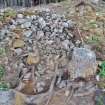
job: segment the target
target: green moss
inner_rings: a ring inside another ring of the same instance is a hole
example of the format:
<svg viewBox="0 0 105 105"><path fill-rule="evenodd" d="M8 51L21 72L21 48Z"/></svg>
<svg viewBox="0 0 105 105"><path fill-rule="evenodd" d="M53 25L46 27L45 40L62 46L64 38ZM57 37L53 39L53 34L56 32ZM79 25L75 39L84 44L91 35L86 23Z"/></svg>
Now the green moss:
<svg viewBox="0 0 105 105"><path fill-rule="evenodd" d="M25 11L22 13L25 17L26 16L38 15L40 13L37 11L33 12L29 11Z"/></svg>
<svg viewBox="0 0 105 105"><path fill-rule="evenodd" d="M8 84L4 82L0 82L0 91L7 91L9 89L9 85Z"/></svg>
<svg viewBox="0 0 105 105"><path fill-rule="evenodd" d="M105 79L105 62L104 60L100 66L100 72L99 73L100 77L104 77Z"/></svg>
<svg viewBox="0 0 105 105"><path fill-rule="evenodd" d="M4 54L6 53L5 48L0 48L0 56L6 55Z"/></svg>
<svg viewBox="0 0 105 105"><path fill-rule="evenodd" d="M98 43L102 42L102 40L100 36L98 35L93 35L89 37L87 41L87 43L92 44L100 44Z"/></svg>
<svg viewBox="0 0 105 105"><path fill-rule="evenodd" d="M104 105L104 98L101 94L101 97L100 95L96 104L97 105Z"/></svg>
<svg viewBox="0 0 105 105"><path fill-rule="evenodd" d="M4 17L15 17L16 15L16 11L11 9L7 9L4 13Z"/></svg>
<svg viewBox="0 0 105 105"><path fill-rule="evenodd" d="M0 21L3 21L4 20L4 16L0 15Z"/></svg>
<svg viewBox="0 0 105 105"><path fill-rule="evenodd" d="M101 52L102 52L102 48L100 46L96 46L96 51Z"/></svg>
<svg viewBox="0 0 105 105"><path fill-rule="evenodd" d="M97 28L98 26L96 21L94 20L92 20L87 24L88 28Z"/></svg>
<svg viewBox="0 0 105 105"><path fill-rule="evenodd" d="M1 64L0 67L0 81L1 79L0 84L0 91L7 91L9 88L8 82L7 84L3 79L3 78L5 74L5 69Z"/></svg>
<svg viewBox="0 0 105 105"><path fill-rule="evenodd" d="M2 79L5 73L5 69L1 64L0 66L0 81Z"/></svg>
<svg viewBox="0 0 105 105"><path fill-rule="evenodd" d="M105 89L105 83L104 82L100 82L96 84L98 85L97 86L101 89Z"/></svg>

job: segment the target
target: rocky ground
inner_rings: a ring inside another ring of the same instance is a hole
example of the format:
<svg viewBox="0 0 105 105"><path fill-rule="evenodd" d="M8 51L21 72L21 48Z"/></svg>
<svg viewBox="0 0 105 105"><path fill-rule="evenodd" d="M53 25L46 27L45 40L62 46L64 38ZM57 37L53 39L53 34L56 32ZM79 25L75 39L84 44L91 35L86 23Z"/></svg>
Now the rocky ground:
<svg viewBox="0 0 105 105"><path fill-rule="evenodd" d="M75 6L69 6L72 4L69 0L68 2L63 2L59 4L49 4L48 6L44 6L32 8L28 8L28 10L22 8L15 11L9 8L5 10L3 8L0 13L0 70L4 69L5 75L1 81L5 81L9 88L15 92L15 97L14 101L16 105L58 105L56 104L64 105L102 105L100 104L95 104L95 100L99 96L95 97L95 91L100 93L104 89L100 90L97 87L96 71L92 73L93 69L88 72L88 76L86 71L83 75L83 71L76 76L81 75L82 77L85 73L87 76L82 78L74 78L72 73L73 69L72 59L73 49L76 47L84 47L88 48L92 50L96 53L97 62L105 60L105 54L104 37L105 39L104 31L104 27L105 15L103 11L102 7L93 9L91 6L85 6L84 10L81 16L78 6L75 11ZM105 85L102 81L101 88ZM2 77L2 71L0 74ZM2 88L2 84L0 88Z"/></svg>

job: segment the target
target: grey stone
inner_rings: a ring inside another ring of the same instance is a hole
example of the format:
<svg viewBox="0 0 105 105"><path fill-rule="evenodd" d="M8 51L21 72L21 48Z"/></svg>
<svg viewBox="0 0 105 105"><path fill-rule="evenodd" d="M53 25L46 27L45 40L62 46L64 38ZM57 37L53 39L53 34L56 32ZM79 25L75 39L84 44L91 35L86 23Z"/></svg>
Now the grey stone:
<svg viewBox="0 0 105 105"><path fill-rule="evenodd" d="M27 28L31 27L31 22L30 21L28 22L23 23L25 24L21 24L21 28Z"/></svg>
<svg viewBox="0 0 105 105"><path fill-rule="evenodd" d="M14 25L10 25L9 28L13 30L14 29L17 27Z"/></svg>
<svg viewBox="0 0 105 105"><path fill-rule="evenodd" d="M22 53L22 49L20 48L16 49L15 48L15 52L17 55L21 55Z"/></svg>
<svg viewBox="0 0 105 105"><path fill-rule="evenodd" d="M16 22L18 24L22 24L26 22L26 19L17 19Z"/></svg>
<svg viewBox="0 0 105 105"><path fill-rule="evenodd" d="M74 49L73 53L72 58L73 65L74 67L72 71L73 73L72 77L73 76L72 78L83 77L85 78L91 75L94 75L96 72L96 56L94 52L88 49L84 48L74 48Z"/></svg>
<svg viewBox="0 0 105 105"><path fill-rule="evenodd" d="M44 90L43 87L38 87L37 90L37 92L42 92Z"/></svg>
<svg viewBox="0 0 105 105"><path fill-rule="evenodd" d="M37 19L36 15L32 15L31 17L32 21L33 19L36 20Z"/></svg>
<svg viewBox="0 0 105 105"><path fill-rule="evenodd" d="M43 37L44 36L44 32L42 31L37 31L37 39L39 39Z"/></svg>
<svg viewBox="0 0 105 105"><path fill-rule="evenodd" d="M9 32L7 29L4 29L0 30L0 39L4 39Z"/></svg>
<svg viewBox="0 0 105 105"><path fill-rule="evenodd" d="M29 47L28 45L27 49L29 52L32 51L32 47Z"/></svg>
<svg viewBox="0 0 105 105"><path fill-rule="evenodd" d="M99 0L91 0L91 4L92 3L96 5L101 1Z"/></svg>
<svg viewBox="0 0 105 105"><path fill-rule="evenodd" d="M19 67L19 69L23 69L23 72L26 71L24 67L25 65L22 63L20 63L18 67ZM26 68L27 69L27 68ZM28 71L28 70L27 70Z"/></svg>
<svg viewBox="0 0 105 105"><path fill-rule="evenodd" d="M27 19L31 19L31 17L27 15L26 18Z"/></svg>
<svg viewBox="0 0 105 105"><path fill-rule="evenodd" d="M67 22L69 26L69 28L73 28L75 25L75 24L72 20L68 20Z"/></svg>
<svg viewBox="0 0 105 105"><path fill-rule="evenodd" d="M33 32L30 30L26 31L23 33L24 36L29 37L31 36Z"/></svg>
<svg viewBox="0 0 105 105"><path fill-rule="evenodd" d="M79 46L81 43L80 39L79 41L78 39L75 43L76 46Z"/></svg>
<svg viewBox="0 0 105 105"><path fill-rule="evenodd" d="M46 22L45 21L41 16L38 20L41 25L42 29L43 28L46 26Z"/></svg>
<svg viewBox="0 0 105 105"><path fill-rule="evenodd" d="M69 40L64 40L62 43L62 44L65 49L69 49Z"/></svg>
<svg viewBox="0 0 105 105"><path fill-rule="evenodd" d="M23 14L17 14L17 18L23 19L24 15L23 17Z"/></svg>
<svg viewBox="0 0 105 105"><path fill-rule="evenodd" d="M52 14L52 19L56 19L57 17L57 15L56 14Z"/></svg>
<svg viewBox="0 0 105 105"><path fill-rule="evenodd" d="M14 94L12 90L8 90L10 91L0 91L0 99L1 97L0 101L0 105L12 105L13 104Z"/></svg>
<svg viewBox="0 0 105 105"><path fill-rule="evenodd" d="M68 28L69 28L69 24L67 22L63 22L63 27Z"/></svg>
<svg viewBox="0 0 105 105"><path fill-rule="evenodd" d="M12 19L11 21L13 25L17 25L17 22L16 21Z"/></svg>
<svg viewBox="0 0 105 105"><path fill-rule="evenodd" d="M61 82L58 86L59 88L63 88L66 87L66 81L61 81Z"/></svg>

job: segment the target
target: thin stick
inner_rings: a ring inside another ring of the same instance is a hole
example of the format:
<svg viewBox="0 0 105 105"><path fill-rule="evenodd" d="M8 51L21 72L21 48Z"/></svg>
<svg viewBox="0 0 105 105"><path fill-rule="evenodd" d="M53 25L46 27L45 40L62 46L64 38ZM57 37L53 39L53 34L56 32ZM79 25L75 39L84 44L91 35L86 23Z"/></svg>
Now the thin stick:
<svg viewBox="0 0 105 105"><path fill-rule="evenodd" d="M58 68L58 62L56 62L55 65L55 74L50 86L49 93L49 98L46 104L44 105L49 105L49 103L52 97L54 86L56 80Z"/></svg>
<svg viewBox="0 0 105 105"><path fill-rule="evenodd" d="M34 86L36 81L35 80L35 66L33 64L32 69L32 74L33 86Z"/></svg>
<svg viewBox="0 0 105 105"><path fill-rule="evenodd" d="M68 105L70 102L71 97L72 98L74 91L74 89L72 87L71 93L67 99L65 105Z"/></svg>
<svg viewBox="0 0 105 105"><path fill-rule="evenodd" d="M82 44L84 44L84 42L81 34L79 28L77 28L78 33L80 37Z"/></svg>

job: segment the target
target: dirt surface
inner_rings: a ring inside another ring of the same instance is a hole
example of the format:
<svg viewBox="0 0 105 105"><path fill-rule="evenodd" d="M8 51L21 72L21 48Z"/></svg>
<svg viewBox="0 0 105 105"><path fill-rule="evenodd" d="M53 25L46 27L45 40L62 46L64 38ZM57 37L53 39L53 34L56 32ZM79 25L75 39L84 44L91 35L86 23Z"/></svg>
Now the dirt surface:
<svg viewBox="0 0 105 105"><path fill-rule="evenodd" d="M74 79L70 76L73 69L72 60L71 62L72 55L72 51L74 47L85 47L92 50L96 53L97 63L96 67L101 61L105 60L105 18L105 14L104 3L99 6L84 5L75 6L74 2L68 0L60 3L44 5L28 8L16 8L16 14L13 10L11 13L11 10L7 12L1 12L0 19L1 19L0 24L0 41L1 39L0 46L0 74L2 77L2 70L5 69L6 71L6 76L0 81L6 81L6 86L8 89L8 84L15 94L14 105L59 105L57 104L64 105L96 105L95 100L95 94L96 90L101 89L97 87L100 86L102 89L105 88L103 81L104 79L97 81L96 76L96 71L94 74L90 72L89 76L84 78L78 77ZM47 27L46 23L48 23L49 26Z"/></svg>

